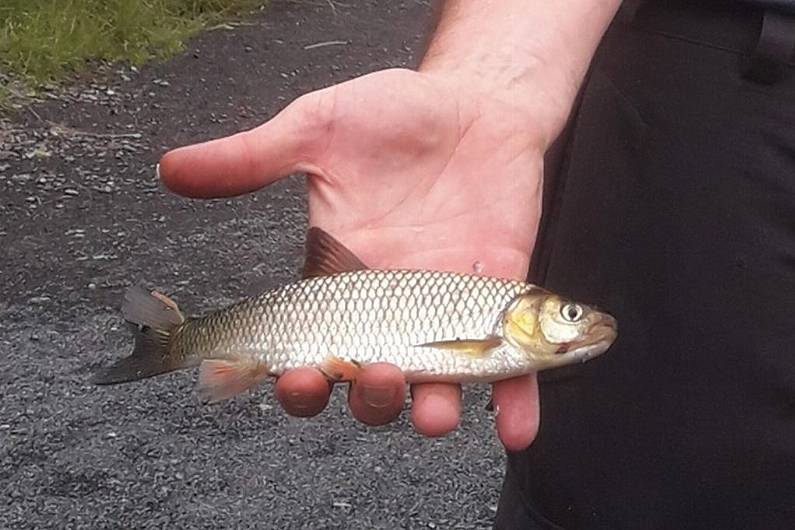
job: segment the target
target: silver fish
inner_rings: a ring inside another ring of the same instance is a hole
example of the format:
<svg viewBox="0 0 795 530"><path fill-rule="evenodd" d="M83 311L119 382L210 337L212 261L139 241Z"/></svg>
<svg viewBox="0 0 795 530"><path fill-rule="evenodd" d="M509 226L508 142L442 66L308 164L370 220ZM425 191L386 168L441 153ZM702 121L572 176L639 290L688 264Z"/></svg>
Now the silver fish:
<svg viewBox="0 0 795 530"><path fill-rule="evenodd" d="M308 231L305 278L201 317L186 319L172 300L161 294L134 287L127 292L123 309L125 319L138 326L133 354L94 376L95 384L124 383L183 368L200 366L199 391L209 401L223 400L251 388L269 376L277 376L293 368L308 366L321 370L332 382L353 380L361 366L382 361L400 367L409 382L492 382L532 372L586 361L606 351L618 336L615 318L592 307L566 299L534 285L513 280L435 271L371 270L337 240L316 227Z"/></svg>

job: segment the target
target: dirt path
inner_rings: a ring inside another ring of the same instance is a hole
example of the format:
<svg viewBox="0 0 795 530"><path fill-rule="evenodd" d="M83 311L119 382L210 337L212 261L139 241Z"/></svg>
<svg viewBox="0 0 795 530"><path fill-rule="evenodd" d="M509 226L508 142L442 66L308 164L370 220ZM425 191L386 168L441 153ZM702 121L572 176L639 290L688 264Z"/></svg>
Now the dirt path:
<svg viewBox="0 0 795 530"><path fill-rule="evenodd" d="M452 437L434 441L415 436L405 417L390 427L369 430L349 419L340 391L325 414L310 421L289 419L278 409L269 387L219 406L202 406L192 392L195 373L174 374L127 387L95 388L85 382L92 369L129 350L130 338L119 317L120 297L126 286L139 282L170 292L189 312L207 309L293 278L300 264L305 216L302 182L297 177L240 200L206 202L181 200L158 188L152 165L166 148L255 126L302 93L379 68L412 64L429 12L428 2L412 1L318 2L277 2L247 25L211 31L196 39L181 57L137 71L110 71L104 84L85 84L0 124L0 465L0 528L489 528L493 519L504 458L494 436L484 390L468 390L463 428Z"/></svg>

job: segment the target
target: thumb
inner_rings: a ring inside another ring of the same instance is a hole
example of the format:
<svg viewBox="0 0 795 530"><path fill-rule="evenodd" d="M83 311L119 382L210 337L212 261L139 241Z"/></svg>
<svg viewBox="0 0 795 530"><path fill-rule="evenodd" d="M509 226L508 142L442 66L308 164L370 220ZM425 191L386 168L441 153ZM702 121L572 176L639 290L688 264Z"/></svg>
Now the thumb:
<svg viewBox="0 0 795 530"><path fill-rule="evenodd" d="M253 129L223 138L179 148L166 153L161 159L158 168L160 178L169 189L180 195L199 198L228 197L254 191L301 169L302 163L312 159L329 131L330 115L324 108L333 108L325 104L324 90L300 97L269 121Z"/></svg>

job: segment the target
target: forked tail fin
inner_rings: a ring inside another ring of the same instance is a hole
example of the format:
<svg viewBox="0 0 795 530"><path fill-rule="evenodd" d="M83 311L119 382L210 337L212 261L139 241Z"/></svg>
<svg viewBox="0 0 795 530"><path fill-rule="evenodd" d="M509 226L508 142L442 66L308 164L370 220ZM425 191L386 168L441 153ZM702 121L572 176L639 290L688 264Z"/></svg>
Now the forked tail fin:
<svg viewBox="0 0 795 530"><path fill-rule="evenodd" d="M185 319L176 304L166 296L156 292L150 293L139 287L131 287L126 293L122 310L125 319L136 326L134 350L131 355L118 361L113 365L97 372L92 378L92 382L99 385L113 384L134 381L183 368L188 366L184 359L173 353L170 348L170 339L174 330L181 326Z"/></svg>

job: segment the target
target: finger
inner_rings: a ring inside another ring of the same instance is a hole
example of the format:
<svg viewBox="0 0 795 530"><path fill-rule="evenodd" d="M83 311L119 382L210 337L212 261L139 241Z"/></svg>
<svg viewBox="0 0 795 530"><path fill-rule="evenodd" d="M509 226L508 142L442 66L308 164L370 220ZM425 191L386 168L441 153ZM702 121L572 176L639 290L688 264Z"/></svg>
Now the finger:
<svg viewBox="0 0 795 530"><path fill-rule="evenodd" d="M412 420L417 431L425 436L436 437L443 436L456 429L460 421L461 401L461 387L455 384L437 383L426 383L412 386L413 403L412 408Z"/></svg>
<svg viewBox="0 0 795 530"><path fill-rule="evenodd" d="M323 122L329 119L330 114L323 110L327 99L321 92L310 93L296 100L271 120L254 129L223 138L184 147L168 152L161 158L158 168L159 175L165 185L173 191L184 196L203 198L233 196L253 191L269 184L300 169L301 162L312 158L317 146L323 144L323 140L329 129Z"/></svg>
<svg viewBox="0 0 795 530"><path fill-rule="evenodd" d="M539 421L539 403L537 379L535 373L494 383L492 396L495 410L497 414L496 421L498 434L507 451L518 451L527 448L533 441L538 431Z"/></svg>
<svg viewBox="0 0 795 530"><path fill-rule="evenodd" d="M326 378L321 372L312 368L298 368L287 372L278 379L276 383L275 394L277 399L288 414L300 417L314 416L321 412L328 403L331 391L331 387Z"/></svg>
<svg viewBox="0 0 795 530"><path fill-rule="evenodd" d="M405 379L400 369L393 365L380 363L364 367L357 376L356 380L352 385L349 394L349 403L352 413L356 419L368 425L383 425L392 421L397 418L403 408L405 400Z"/></svg>

